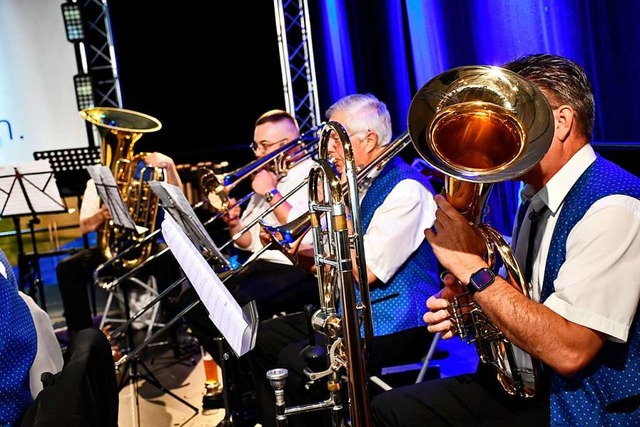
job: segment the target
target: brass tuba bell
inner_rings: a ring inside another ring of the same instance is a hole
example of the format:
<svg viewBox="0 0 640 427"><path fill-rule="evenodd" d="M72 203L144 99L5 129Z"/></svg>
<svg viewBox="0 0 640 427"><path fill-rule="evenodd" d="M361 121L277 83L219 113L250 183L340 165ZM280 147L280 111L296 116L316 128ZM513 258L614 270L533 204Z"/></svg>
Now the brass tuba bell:
<svg viewBox="0 0 640 427"><path fill-rule="evenodd" d="M495 252L500 255L507 271L509 283L529 297L527 285L508 244L496 229L482 223L486 202L493 184L518 177L530 170L543 158L551 143L554 131L554 120L551 107L543 93L534 85L517 74L503 68L491 66L466 66L452 69L433 78L420 89L411 102L408 117L408 128L414 147L429 165L444 174L446 198L476 229L484 237L488 252L488 264L495 267ZM492 364L496 371L498 381L509 394L531 397L535 394L539 363L523 352L529 359L520 364L515 359L513 347L466 293L451 302L453 320L460 337L468 342L474 342L481 361Z"/></svg>
<svg viewBox="0 0 640 427"><path fill-rule="evenodd" d="M101 163L111 169L121 195L137 226L143 227L144 232L135 232L107 223L98 232L98 247L106 260L110 260L135 243L142 242L145 237L154 231L159 204L158 198L148 184L148 180L165 180L164 169L146 165L145 160L149 153L134 153L135 143L146 133L155 132L161 129L161 124L156 118L134 111L110 107L95 107L80 111L81 117L96 126L101 136ZM128 269L138 266L150 256L153 241L151 240L118 260L118 266Z"/></svg>

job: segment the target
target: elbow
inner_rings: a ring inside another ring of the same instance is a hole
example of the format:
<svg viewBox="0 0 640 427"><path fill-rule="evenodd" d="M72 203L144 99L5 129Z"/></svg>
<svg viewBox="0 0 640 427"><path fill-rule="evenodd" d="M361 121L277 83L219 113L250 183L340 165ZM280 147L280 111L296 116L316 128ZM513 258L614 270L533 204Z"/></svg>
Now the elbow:
<svg viewBox="0 0 640 427"><path fill-rule="evenodd" d="M551 366L558 374L564 377L572 377L583 371L588 366L592 359L587 357L583 352L577 352L577 351L570 354L563 354L562 357L558 357Z"/></svg>

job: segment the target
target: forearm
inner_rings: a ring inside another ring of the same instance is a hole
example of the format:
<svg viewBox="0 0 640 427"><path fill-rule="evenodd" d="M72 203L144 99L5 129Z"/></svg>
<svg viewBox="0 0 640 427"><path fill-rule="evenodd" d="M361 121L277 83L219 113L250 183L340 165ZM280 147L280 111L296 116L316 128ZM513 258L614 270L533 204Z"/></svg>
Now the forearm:
<svg viewBox="0 0 640 427"><path fill-rule="evenodd" d="M104 221L104 217L103 216L102 211L98 211L97 213L87 218L81 219L79 223L80 233L84 234L95 231L101 226Z"/></svg>
<svg viewBox="0 0 640 427"><path fill-rule="evenodd" d="M247 249L251 246L252 242L252 238L251 233L247 230L234 241L236 246L242 249ZM243 230L243 226L241 222L236 225L230 228L229 231L232 238L238 233Z"/></svg>
<svg viewBox="0 0 640 427"><path fill-rule="evenodd" d="M604 338L593 330L566 320L542 304L532 300L506 281L498 277L495 283L484 290L475 294L474 298L489 318L508 340L537 359L543 362L562 375L569 376L574 375L586 367L600 349L604 342Z"/></svg>

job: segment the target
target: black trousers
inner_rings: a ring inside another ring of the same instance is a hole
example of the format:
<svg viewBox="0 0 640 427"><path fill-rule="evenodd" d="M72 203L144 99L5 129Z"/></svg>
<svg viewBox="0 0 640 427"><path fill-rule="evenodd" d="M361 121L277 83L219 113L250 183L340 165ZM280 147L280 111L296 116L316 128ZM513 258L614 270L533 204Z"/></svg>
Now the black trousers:
<svg viewBox="0 0 640 427"><path fill-rule="evenodd" d="M372 403L372 416L375 427L462 426L475 426L492 427L496 426L533 427L548 426L550 422L548 391L542 390L535 398L523 399L508 395L497 382L495 372L491 366L481 363L476 373L441 379L428 380L422 383L393 389L376 396Z"/></svg>
<svg viewBox="0 0 640 427"><path fill-rule="evenodd" d="M304 374L304 368L308 367L317 372L326 367L326 337L315 333L312 340L310 336L307 313L297 313L260 323L255 348L249 355L261 409L261 422L264 427L275 426L275 397L273 389L266 378L266 371L275 368L286 368L289 372L285 385L285 398L287 407L303 404L318 402L327 398L326 381L321 380L309 387L309 378ZM367 375L378 375L383 367L415 363L426 355L433 337L424 326L410 329L393 334L374 337L367 365ZM330 411L324 410L293 415L288 420L288 426L330 426ZM343 404L347 407L346 395ZM310 346L313 340L316 346Z"/></svg>
<svg viewBox="0 0 640 427"><path fill-rule="evenodd" d="M224 282L239 305L243 306L251 301L255 300L260 321L281 313L300 311L305 304L317 304L319 297L316 277L297 267L260 260L254 260L246 266L243 270ZM219 344L215 339L221 336L220 332L209 318L209 314L204 304L198 304L188 311L184 317L193 334L204 348L219 362ZM200 299L193 287L189 286L181 294L178 299L178 306L181 309Z"/></svg>
<svg viewBox="0 0 640 427"><path fill-rule="evenodd" d="M100 251L96 246L88 249L83 249L58 263L56 270L57 281L63 305L64 313L69 334L72 335L82 329L93 327L93 318L88 293L89 286L96 286L93 282L93 274L97 267L105 261ZM171 253L168 252L160 258L149 262L136 276L142 279L152 274L156 276L159 290L163 290L179 277L180 273L179 266ZM152 253L156 253L167 246L163 243L153 244ZM114 270L106 273L118 276L123 272ZM174 297L180 292L177 287L175 292ZM166 301L162 301L163 307L167 306Z"/></svg>

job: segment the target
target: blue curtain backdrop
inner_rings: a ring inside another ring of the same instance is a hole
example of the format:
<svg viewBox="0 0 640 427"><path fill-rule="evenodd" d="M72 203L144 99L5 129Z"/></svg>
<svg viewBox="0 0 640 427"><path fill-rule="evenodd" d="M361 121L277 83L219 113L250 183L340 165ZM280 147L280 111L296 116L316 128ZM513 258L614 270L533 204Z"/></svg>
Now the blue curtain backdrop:
<svg viewBox="0 0 640 427"><path fill-rule="evenodd" d="M312 30L321 105L323 110L342 96L356 92L371 92L387 103L392 115L395 135L399 135L407 129L407 114L412 97L423 84L436 75L453 67L476 64L499 65L518 56L530 53L554 53L570 58L584 67L593 85L596 101L596 121L593 138L594 142L638 148L640 130L633 124L639 115L640 62L637 58L640 48L640 2L633 0L335 0L326 0L311 3ZM518 203L517 194L519 189L508 182L495 185L489 201L488 221L506 235L511 235L511 219Z"/></svg>

